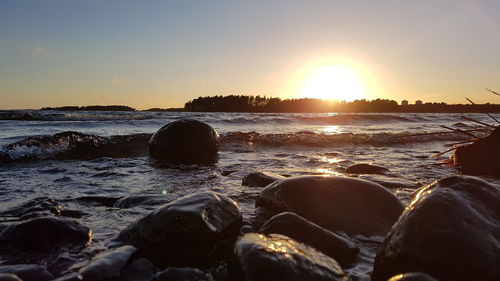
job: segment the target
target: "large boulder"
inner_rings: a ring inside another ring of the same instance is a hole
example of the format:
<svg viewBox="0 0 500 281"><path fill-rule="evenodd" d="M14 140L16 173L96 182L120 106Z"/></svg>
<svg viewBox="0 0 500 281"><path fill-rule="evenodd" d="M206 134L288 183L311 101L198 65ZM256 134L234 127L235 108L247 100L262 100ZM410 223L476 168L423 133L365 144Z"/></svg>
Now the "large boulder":
<svg viewBox="0 0 500 281"><path fill-rule="evenodd" d="M279 212L293 212L331 231L341 231L351 235L361 234L366 235L385 235L399 216L404 208L399 199L389 191L380 185L368 181L344 177L316 176L301 176L284 179L273 183L262 190L256 202L256 206L261 206Z"/></svg>
<svg viewBox="0 0 500 281"><path fill-rule="evenodd" d="M287 236L297 241L311 246L338 261L341 265L346 266L353 262L359 251L358 247L346 237L336 233L327 230L293 213L285 212L275 216L263 225L259 231L260 233L269 234L273 233Z"/></svg>
<svg viewBox="0 0 500 281"><path fill-rule="evenodd" d="M183 197L166 204L132 224L120 233L116 240L131 244L138 248L138 255L147 257L160 267L167 266L206 266L215 262L217 257L225 251L229 245L237 236L242 222L242 216L239 208L233 200L220 194L212 192L202 192Z"/></svg>
<svg viewBox="0 0 500 281"><path fill-rule="evenodd" d="M478 178L465 176L455 176L443 179L421 189L414 195L413 199L385 239L375 260L374 269L372 277L374 281L384 281L394 275L407 272L424 272L442 281L458 281L477 280L488 281L499 280L500 276L500 198L500 187L484 181Z"/></svg>
<svg viewBox="0 0 500 281"><path fill-rule="evenodd" d="M248 233L239 239L235 245L234 252L239 267L237 271L242 275L246 281L301 281L305 280L316 281L332 281L341 280L346 281L351 279L344 272L335 260L308 246L283 235L275 234L268 235L253 233Z"/></svg>
<svg viewBox="0 0 500 281"><path fill-rule="evenodd" d="M28 252L48 252L62 246L75 245L84 246L91 241L91 230L76 221L72 220L55 217L42 217L29 220L16 224L10 225L0 232L0 247L16 250L22 250Z"/></svg>
<svg viewBox="0 0 500 281"><path fill-rule="evenodd" d="M189 164L194 163L203 163L212 162L216 160L218 148L219 150L220 140L218 134L210 125L200 121L189 119L182 119L170 123L164 126L151 136L149 143L149 153L152 158L163 160L176 164L185 163Z"/></svg>

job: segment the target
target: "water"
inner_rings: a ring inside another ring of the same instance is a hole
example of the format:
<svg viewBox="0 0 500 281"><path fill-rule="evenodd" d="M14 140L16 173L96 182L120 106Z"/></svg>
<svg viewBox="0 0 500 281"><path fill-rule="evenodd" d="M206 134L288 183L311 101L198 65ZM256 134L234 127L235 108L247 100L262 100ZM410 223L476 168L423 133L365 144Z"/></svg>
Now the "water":
<svg viewBox="0 0 500 281"><path fill-rule="evenodd" d="M36 198L45 197L55 200L63 209L80 213L78 220L93 230L93 242L84 254L72 253L75 261L85 261L90 254L101 251L120 230L157 207L149 205L123 209L114 208L102 203L102 198L114 199L132 195L154 194L165 198L165 202L196 191L211 190L225 194L238 202L244 213L245 220L250 221L254 214L254 200L262 188L241 186L241 179L251 171L265 171L289 176L309 174L324 175L342 175L345 168L356 163L371 163L388 168L394 177L420 186L456 173L454 168L441 163L449 158L449 153L435 158L435 154L448 148L444 145L470 139L465 134L455 133L420 135L424 133L446 132L445 126L466 130L479 128L477 124L466 121L458 114L290 114L264 113L102 112L10 111L0 111L0 211L4 212ZM160 167L147 156L147 142L151 134L167 123L183 118L192 118L211 124L223 138L218 163L207 166L184 165L173 167ZM358 263L347 271L356 280L368 280L378 239L358 239L362 250ZM392 190L406 204L415 188L403 187ZM491 124L488 116L481 114L467 114L467 116ZM4 226L17 218L0 216ZM10 257L0 257L6 263Z"/></svg>

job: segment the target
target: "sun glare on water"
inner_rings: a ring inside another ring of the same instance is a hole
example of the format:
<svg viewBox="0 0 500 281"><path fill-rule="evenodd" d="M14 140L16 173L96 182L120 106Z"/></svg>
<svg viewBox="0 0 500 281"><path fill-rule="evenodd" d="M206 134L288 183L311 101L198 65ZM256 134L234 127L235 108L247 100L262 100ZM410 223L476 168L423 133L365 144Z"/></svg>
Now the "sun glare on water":
<svg viewBox="0 0 500 281"><path fill-rule="evenodd" d="M299 90L298 96L305 98L313 98L329 100L350 101L366 98L366 94L361 76L357 73L355 69L345 65L330 65L312 69L309 73L305 74L304 81Z"/></svg>

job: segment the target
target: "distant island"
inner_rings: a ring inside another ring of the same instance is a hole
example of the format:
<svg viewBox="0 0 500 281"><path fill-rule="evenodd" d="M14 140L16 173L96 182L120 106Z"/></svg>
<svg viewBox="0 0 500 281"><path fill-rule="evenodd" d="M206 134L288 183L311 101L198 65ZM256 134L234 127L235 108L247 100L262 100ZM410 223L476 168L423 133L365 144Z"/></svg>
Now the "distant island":
<svg viewBox="0 0 500 281"><path fill-rule="evenodd" d="M414 104L408 104L407 100L399 104L395 100L383 99L368 100L364 99L350 102L324 100L308 98L292 99L282 99L274 97L242 95L230 95L226 96L212 96L200 97L186 102L183 108L153 108L142 111L161 112L222 112L291 113L323 113L328 112L351 113L453 113L500 113L500 104L451 104L432 102L423 103L422 101L418 101ZM77 111L137 111L136 109L128 106L120 105L107 105L105 106L95 105L89 106L77 106L45 107L40 110Z"/></svg>
<svg viewBox="0 0 500 281"><path fill-rule="evenodd" d="M40 109L43 110L48 110L67 111L135 111L137 110L133 108L128 106L120 105L108 105L104 106L98 105L93 105L89 106L73 106L51 107L45 107Z"/></svg>
<svg viewBox="0 0 500 281"><path fill-rule="evenodd" d="M395 100L383 99L367 100L363 99L350 102L340 101L333 101L307 98L295 99L290 99L270 98L263 96L230 95L228 96L215 96L201 97L185 102L184 111L201 112L258 112L317 113L331 112L360 113L384 113L391 112L414 113L481 113L485 112L492 113L500 113L500 104L448 104L441 102L425 103L418 101L414 104L409 104L405 100L400 106Z"/></svg>

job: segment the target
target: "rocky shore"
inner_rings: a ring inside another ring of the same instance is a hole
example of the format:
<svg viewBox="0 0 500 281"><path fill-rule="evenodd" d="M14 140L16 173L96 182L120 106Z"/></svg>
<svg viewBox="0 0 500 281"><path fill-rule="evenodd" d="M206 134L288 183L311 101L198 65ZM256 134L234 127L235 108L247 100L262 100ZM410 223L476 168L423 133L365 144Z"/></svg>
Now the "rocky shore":
<svg viewBox="0 0 500 281"><path fill-rule="evenodd" d="M309 175L289 177L256 171L248 173L242 180L242 185L261 187L260 193L251 199L255 204L252 215L244 215L236 199L213 191L194 192L178 198L169 198L153 195L138 195L116 198L84 198L97 206L125 209L137 206L151 206L153 210L121 230L101 249L89 251L93 230L81 223L79 211L63 208L52 199L41 197L0 213L1 217L16 217L12 222L0 224L0 255L4 262L0 267L0 281L10 280L39 281L51 280L64 281L88 280L145 281L157 280L202 281L361 280L386 281L420 280L459 281L481 280L492 281L500 279L500 187L497 183L473 176L451 176L422 187L417 183L402 180L385 168L361 163L348 168L344 176L327 176ZM404 204L394 193L393 186L407 186L415 189L409 204ZM214 143L205 145L211 160L218 146L218 137L215 131L202 127ZM173 153L174 162L181 160L182 150L164 148L160 146L155 156L160 162L163 153ZM77 260L71 258L71 253L80 253L84 258ZM189 161L196 162L195 155L190 155ZM176 138L183 129L176 128ZM163 138L169 134L155 134Z"/></svg>

